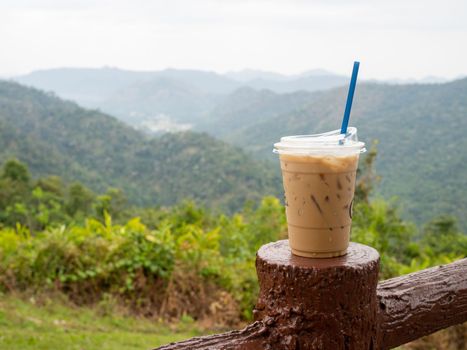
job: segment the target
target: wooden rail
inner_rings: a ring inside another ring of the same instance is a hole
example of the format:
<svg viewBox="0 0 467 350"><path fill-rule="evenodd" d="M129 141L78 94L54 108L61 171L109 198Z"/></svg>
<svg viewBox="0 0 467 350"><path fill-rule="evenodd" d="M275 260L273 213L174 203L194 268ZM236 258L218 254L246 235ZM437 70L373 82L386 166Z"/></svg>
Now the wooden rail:
<svg viewBox="0 0 467 350"><path fill-rule="evenodd" d="M256 321L242 330L210 336L193 338L182 342L174 343L157 348L161 350L206 349L237 349L241 350L260 349L288 350L299 349L312 349L375 350L393 348L452 325L467 322L467 259L391 279L378 283L379 255L375 249L351 242L347 256L329 259L311 259L298 257L291 254L288 243L284 240L265 245L258 251L256 264L260 288L260 292L254 314Z"/></svg>
<svg viewBox="0 0 467 350"><path fill-rule="evenodd" d="M444 328L467 321L467 259L463 259L450 264L427 269L414 273L386 280L378 284L377 295L379 302L379 319L382 349L389 349L409 342Z"/></svg>

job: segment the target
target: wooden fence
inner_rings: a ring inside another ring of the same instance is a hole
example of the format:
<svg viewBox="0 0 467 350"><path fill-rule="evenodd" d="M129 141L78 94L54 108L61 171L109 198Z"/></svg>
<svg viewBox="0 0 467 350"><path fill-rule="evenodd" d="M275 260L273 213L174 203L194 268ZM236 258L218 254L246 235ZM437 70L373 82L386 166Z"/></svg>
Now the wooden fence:
<svg viewBox="0 0 467 350"><path fill-rule="evenodd" d="M347 256L328 259L310 259L291 255L287 239L263 246L257 253L256 267L261 291L254 311L255 322L241 330L215 335L195 338L159 347L158 350L207 349L239 349L293 350L297 349L364 350L390 349L414 340L444 328L467 321L467 259L383 281L378 283L379 255L374 248L351 242Z"/></svg>

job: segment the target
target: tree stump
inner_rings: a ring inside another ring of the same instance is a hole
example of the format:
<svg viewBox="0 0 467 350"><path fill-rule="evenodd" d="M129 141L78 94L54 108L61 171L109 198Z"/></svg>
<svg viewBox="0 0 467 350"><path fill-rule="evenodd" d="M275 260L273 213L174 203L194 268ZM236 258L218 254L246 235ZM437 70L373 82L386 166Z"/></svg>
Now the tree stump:
<svg viewBox="0 0 467 350"><path fill-rule="evenodd" d="M267 326L267 341L263 345L263 349L356 349L361 350L377 348L377 313L378 309L376 294L379 266L379 254L374 248L351 242L346 256L322 259L306 258L292 255L287 239L262 246L257 254L256 266L260 287L260 292L254 314L255 320L260 320Z"/></svg>

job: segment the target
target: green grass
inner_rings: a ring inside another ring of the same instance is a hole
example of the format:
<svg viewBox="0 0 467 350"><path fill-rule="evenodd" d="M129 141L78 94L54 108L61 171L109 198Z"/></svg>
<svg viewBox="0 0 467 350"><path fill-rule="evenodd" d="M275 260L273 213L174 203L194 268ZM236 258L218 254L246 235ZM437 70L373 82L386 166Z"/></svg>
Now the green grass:
<svg viewBox="0 0 467 350"><path fill-rule="evenodd" d="M111 315L107 307L88 308L67 306L64 302L48 299L39 303L32 298L27 299L11 296L0 295L0 349L5 350L15 349L30 350L52 350L56 349L65 350L87 350L150 349L160 345L189 338L204 333L188 320L177 325L165 325L151 320L119 315Z"/></svg>

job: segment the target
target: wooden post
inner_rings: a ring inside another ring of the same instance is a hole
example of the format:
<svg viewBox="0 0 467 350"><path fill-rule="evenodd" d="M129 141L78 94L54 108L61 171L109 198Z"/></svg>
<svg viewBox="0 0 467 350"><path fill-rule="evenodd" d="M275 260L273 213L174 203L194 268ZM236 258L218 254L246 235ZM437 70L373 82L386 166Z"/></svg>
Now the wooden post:
<svg viewBox="0 0 467 350"><path fill-rule="evenodd" d="M455 324L467 321L467 258L451 264L424 270L378 283L379 256L375 249L351 242L347 256L325 259L310 259L292 255L287 240L264 245L258 252L256 265L260 287L260 292L254 314L256 321L244 329L211 336L193 338L182 342L161 346L159 350L209 349L214 350L228 349L249 350L259 349L272 350L326 349L347 350L370 350L389 349Z"/></svg>
<svg viewBox="0 0 467 350"><path fill-rule="evenodd" d="M350 350L375 349L377 330L377 313L376 290L379 266L379 255L375 249L356 243L351 243L347 255L338 258L318 259L305 258L292 255L287 240L282 240L262 247L257 254L257 270L260 287L260 292L254 315L257 322L243 330L214 336L197 338L159 348L160 350L183 349L324 349L341 349Z"/></svg>
<svg viewBox="0 0 467 350"><path fill-rule="evenodd" d="M376 286L378 281L379 257L377 250L357 243L351 243L346 256L324 259L314 259L299 257L291 254L287 239L263 246L257 253L257 270L260 286L260 293L254 313L256 319L269 319L269 335L268 344L271 349L372 349L376 346L377 320Z"/></svg>

